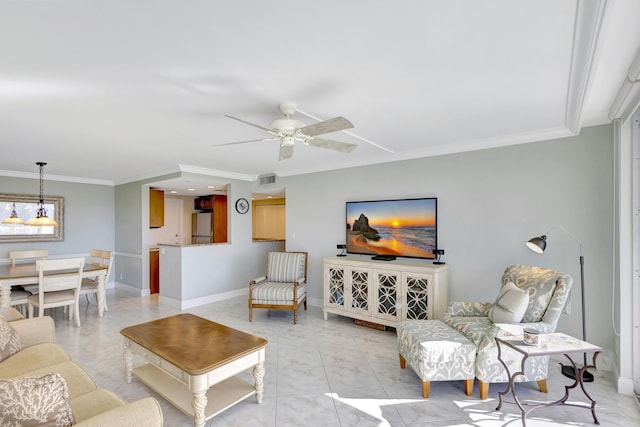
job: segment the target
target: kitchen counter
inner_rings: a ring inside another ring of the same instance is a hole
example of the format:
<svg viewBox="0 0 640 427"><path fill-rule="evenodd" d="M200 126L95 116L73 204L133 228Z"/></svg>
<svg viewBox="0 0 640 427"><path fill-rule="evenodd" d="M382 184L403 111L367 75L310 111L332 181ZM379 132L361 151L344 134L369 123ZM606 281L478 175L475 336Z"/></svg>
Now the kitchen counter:
<svg viewBox="0 0 640 427"><path fill-rule="evenodd" d="M191 244L180 244L162 243L158 243L157 246L160 247L164 246L167 247L177 247L182 248L187 247L206 246L210 246L224 244L229 244L227 243L211 243Z"/></svg>

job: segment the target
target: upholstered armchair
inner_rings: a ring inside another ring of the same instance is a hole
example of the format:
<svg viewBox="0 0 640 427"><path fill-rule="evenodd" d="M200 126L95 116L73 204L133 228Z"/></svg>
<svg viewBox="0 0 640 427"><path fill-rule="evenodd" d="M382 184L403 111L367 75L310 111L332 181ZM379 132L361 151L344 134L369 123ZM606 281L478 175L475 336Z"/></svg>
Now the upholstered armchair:
<svg viewBox="0 0 640 427"><path fill-rule="evenodd" d="M304 304L304 309L307 309L306 277L307 273L307 252L270 252L268 256L267 275L252 280L249 284L249 298L248 302L249 312L249 321L252 321L254 308L262 308L288 310L293 310L294 324L297 324L297 312L300 304Z"/></svg>
<svg viewBox="0 0 640 427"><path fill-rule="evenodd" d="M452 328L460 332L476 345L477 349L475 370L478 381L481 400L488 398L489 383L508 382L507 373L498 359L498 352L495 336L520 335L524 328L531 328L543 333L555 332L559 318L567 300L572 283L572 276L553 270L534 266L513 265L506 268L502 277L502 286L500 295L496 303L484 302L450 302L442 321ZM511 323L501 323L491 310L497 306L506 287L511 287L510 282L527 294L528 302L524 302L522 320ZM549 358L545 356L528 359L525 368L524 376L520 376L515 380L523 382L536 381L541 392L547 392L546 382ZM501 355L512 373L520 370L521 357L514 352L506 351Z"/></svg>

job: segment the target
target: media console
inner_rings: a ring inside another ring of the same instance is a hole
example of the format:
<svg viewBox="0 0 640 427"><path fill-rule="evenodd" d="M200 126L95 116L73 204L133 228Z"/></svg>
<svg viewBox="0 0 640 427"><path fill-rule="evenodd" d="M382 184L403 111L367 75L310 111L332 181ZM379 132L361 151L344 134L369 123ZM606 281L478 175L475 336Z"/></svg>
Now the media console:
<svg viewBox="0 0 640 427"><path fill-rule="evenodd" d="M324 298L323 309L325 321L330 313L394 327L402 320L411 319L441 319L445 312L448 304L448 266L408 260L378 261L355 256L329 257L323 259L324 279Z"/></svg>

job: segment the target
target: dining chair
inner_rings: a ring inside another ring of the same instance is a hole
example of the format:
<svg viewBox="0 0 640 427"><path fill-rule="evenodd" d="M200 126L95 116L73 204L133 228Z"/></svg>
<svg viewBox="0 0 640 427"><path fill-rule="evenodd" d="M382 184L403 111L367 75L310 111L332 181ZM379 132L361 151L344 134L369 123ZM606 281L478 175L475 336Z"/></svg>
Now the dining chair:
<svg viewBox="0 0 640 427"><path fill-rule="evenodd" d="M15 286L11 288L10 297L10 305L20 311L21 315L26 315L28 302L28 298L33 293L25 289L21 286Z"/></svg>
<svg viewBox="0 0 640 427"><path fill-rule="evenodd" d="M106 287L113 262L113 256L111 251L92 249L90 252L89 263L99 264L103 266L108 266L104 281ZM90 278L83 278L81 283L80 294L85 296L89 304L89 294L94 294L97 302L98 302L98 282L97 277L92 277ZM103 296L104 310L108 311L106 299L106 294Z"/></svg>
<svg viewBox="0 0 640 427"><path fill-rule="evenodd" d="M9 259L10 257L12 267L16 266L16 261L22 260L26 260L33 261L40 259L46 259L48 256L48 250L26 250L22 251L9 251Z"/></svg>
<svg viewBox="0 0 640 427"><path fill-rule="evenodd" d="M48 250L45 249L41 250L33 250L11 251L9 253L9 258L11 262L11 266L15 267L17 262L19 263L22 261L28 262L32 262L36 261L40 259L46 259L48 256ZM37 283L34 282L33 284L26 284L27 288L17 289L28 292L31 294L37 293ZM16 299L19 300L23 297L25 298L29 296L21 293L16 294ZM12 294L12 306L14 298Z"/></svg>
<svg viewBox="0 0 640 427"><path fill-rule="evenodd" d="M68 259L44 260L36 261L39 278L39 294L28 296L28 302L29 318L33 317L34 307L38 307L38 316L42 317L45 309L49 308L70 306L69 313L69 320L75 319L76 326L80 327L79 304L79 294L81 283L83 269L85 261L84 258L70 258Z"/></svg>

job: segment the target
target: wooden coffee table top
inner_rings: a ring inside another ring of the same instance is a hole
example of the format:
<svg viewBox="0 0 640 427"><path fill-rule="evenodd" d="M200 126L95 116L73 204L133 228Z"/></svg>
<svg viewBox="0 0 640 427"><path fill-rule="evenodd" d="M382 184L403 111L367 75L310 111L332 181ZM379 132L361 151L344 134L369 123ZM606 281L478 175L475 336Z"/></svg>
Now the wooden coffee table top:
<svg viewBox="0 0 640 427"><path fill-rule="evenodd" d="M225 326L191 314L181 314L125 328L120 331L123 336L145 348L191 375L201 375L260 349L267 345L267 340Z"/></svg>

